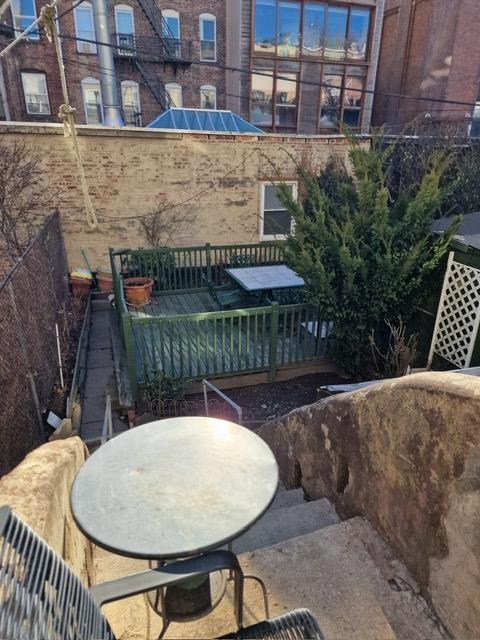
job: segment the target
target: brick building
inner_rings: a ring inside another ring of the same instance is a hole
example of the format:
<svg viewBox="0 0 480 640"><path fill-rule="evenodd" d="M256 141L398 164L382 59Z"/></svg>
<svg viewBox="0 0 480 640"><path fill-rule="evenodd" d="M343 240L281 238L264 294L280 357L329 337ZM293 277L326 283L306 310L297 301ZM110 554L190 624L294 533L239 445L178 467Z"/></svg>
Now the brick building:
<svg viewBox="0 0 480 640"><path fill-rule="evenodd" d="M77 122L91 124L105 122L102 100L106 84L113 82L118 87L124 121L130 125L147 125L164 109L173 106L230 109L266 131L310 134L339 132L343 121L356 131L369 132L373 95L362 90L374 90L383 15L384 0L206 0L107 0L114 62L107 72L99 60L95 26L100 0L85 0L58 20L72 105L77 108ZM62 101L57 65L52 47L43 34L34 34L5 58L0 86L6 120L55 121L58 107ZM33 21L45 0L10 0L14 11L9 20L19 31ZM59 2L60 16L72 6L73 0Z"/></svg>
<svg viewBox="0 0 480 640"><path fill-rule="evenodd" d="M231 109L266 131L315 134L338 132L343 121L354 130L369 131L373 95L361 91L374 89L383 15L384 0L336 0L328 3L315 0L241 0L227 3L227 66L235 66L234 61L240 59L243 73L227 72L227 103Z"/></svg>
<svg viewBox="0 0 480 640"><path fill-rule="evenodd" d="M86 0L58 20L71 103L77 108L77 123L98 124L104 121L101 84L102 70L105 82L117 82L124 121L130 125L146 125L168 106L225 108L225 72L222 66L226 57L225 24L225 0L207 0L193 3L189 0L108 0L109 22L114 58L114 70L109 72L100 64L96 36L93 4ZM52 44L47 41L44 33L33 32L30 38L22 42L3 60L3 76L0 80L3 118L16 121L55 121L59 105L63 102L56 59ZM10 13L4 21L20 32L33 21L45 2L41 0L12 0ZM60 15L76 4L73 0L58 3ZM1 49L9 40L9 32L5 26L0 31Z"/></svg>
<svg viewBox="0 0 480 640"><path fill-rule="evenodd" d="M480 25L479 0L386 0L381 47L376 88L379 93L397 93L415 97L410 99L377 95L374 104L374 123L378 125L386 123L394 128L402 126L416 118L425 122L449 121L469 124L473 122L472 130L478 129L480 114L480 40L478 36ZM477 107L454 104L447 104L418 100L418 97L450 100L473 104L477 102Z"/></svg>

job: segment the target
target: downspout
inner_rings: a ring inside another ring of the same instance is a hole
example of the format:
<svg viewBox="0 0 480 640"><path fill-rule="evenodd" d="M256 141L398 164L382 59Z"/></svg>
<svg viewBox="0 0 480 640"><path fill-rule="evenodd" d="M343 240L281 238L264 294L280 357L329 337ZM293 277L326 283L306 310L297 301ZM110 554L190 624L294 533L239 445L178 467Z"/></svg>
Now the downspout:
<svg viewBox="0 0 480 640"><path fill-rule="evenodd" d="M100 78L105 124L109 126L124 126L121 110L113 56L113 50L111 41L108 17L107 0L93 0L93 11L100 71Z"/></svg>

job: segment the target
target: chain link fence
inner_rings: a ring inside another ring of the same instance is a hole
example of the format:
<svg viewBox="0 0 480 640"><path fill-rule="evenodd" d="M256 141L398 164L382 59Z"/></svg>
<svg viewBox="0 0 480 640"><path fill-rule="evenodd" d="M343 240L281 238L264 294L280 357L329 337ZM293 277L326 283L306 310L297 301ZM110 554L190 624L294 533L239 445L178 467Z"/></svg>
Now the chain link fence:
<svg viewBox="0 0 480 640"><path fill-rule="evenodd" d="M50 217L20 259L0 281L0 476L9 471L31 450L44 441L42 413L46 410L59 372L55 328L57 322L61 333L66 331L66 307L69 295L67 262L58 212Z"/></svg>

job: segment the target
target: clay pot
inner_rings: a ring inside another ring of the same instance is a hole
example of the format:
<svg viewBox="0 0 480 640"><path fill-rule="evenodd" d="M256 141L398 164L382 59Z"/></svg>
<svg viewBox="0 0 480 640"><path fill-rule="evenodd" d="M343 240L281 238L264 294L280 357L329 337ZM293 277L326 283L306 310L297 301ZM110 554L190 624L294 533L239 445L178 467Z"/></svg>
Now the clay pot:
<svg viewBox="0 0 480 640"><path fill-rule="evenodd" d="M111 273L100 271L96 271L96 279L98 286L99 291L109 293L113 290L113 279Z"/></svg>
<svg viewBox="0 0 480 640"><path fill-rule="evenodd" d="M152 293L154 282L151 278L142 277L124 278L124 290L127 302L133 306L145 306L150 300Z"/></svg>
<svg viewBox="0 0 480 640"><path fill-rule="evenodd" d="M72 293L74 297L85 297L89 295L91 285L91 281L85 278L76 277L74 276L70 276L70 282L72 289Z"/></svg>

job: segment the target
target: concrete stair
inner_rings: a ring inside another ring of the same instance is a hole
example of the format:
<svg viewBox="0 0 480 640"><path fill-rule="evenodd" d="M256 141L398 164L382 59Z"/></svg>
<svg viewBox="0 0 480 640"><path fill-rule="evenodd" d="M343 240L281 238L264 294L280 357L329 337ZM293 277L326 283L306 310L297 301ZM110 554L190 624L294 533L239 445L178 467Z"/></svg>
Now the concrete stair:
<svg viewBox="0 0 480 640"><path fill-rule="evenodd" d="M328 500L324 499L307 502L303 500L303 493L290 496L291 492L280 492L273 504L264 516L248 531L234 542L233 549L238 554L270 546L289 539L328 527L339 522L339 518Z"/></svg>
<svg viewBox="0 0 480 640"><path fill-rule="evenodd" d="M240 554L238 558L245 573L260 576L267 586L271 617L298 607L308 607L318 620L327 640L447 640L442 627L418 592L414 582L388 546L366 521L358 517L342 522L331 515L332 509L325 500L304 502L302 492L281 492L261 522L273 524L280 515L282 523L290 519L289 528L281 530L291 536L296 525L301 529L304 520L309 520L313 512L320 521L320 527L316 530ZM104 610L117 637L132 640L157 637L160 628L159 619L151 612L142 595L105 606ZM235 628L233 609L233 588L230 582L225 597L217 608L206 617L186 624L171 623L165 638L216 638ZM98 581L108 580L144 569L146 565L141 561L116 556L96 548L95 567ZM245 625L266 618L259 584L246 579L245 588ZM267 538L246 536L234 544L235 552L240 544L264 544Z"/></svg>

